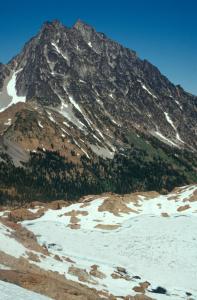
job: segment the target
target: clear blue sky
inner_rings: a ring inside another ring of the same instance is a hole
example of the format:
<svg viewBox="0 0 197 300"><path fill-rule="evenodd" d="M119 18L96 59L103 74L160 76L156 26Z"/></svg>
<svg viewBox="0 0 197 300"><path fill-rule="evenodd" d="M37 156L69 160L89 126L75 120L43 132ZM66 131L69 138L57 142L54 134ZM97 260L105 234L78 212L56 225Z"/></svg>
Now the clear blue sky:
<svg viewBox="0 0 197 300"><path fill-rule="evenodd" d="M57 0L49 1L43 0L16 0L0 1L0 61L5 63L21 50L25 42L38 32L43 22L47 20L59 19L64 24L71 27L75 22L79 18L96 28L97 31L103 32L113 39L130 48L136 51L141 58L145 58L158 67L162 73L166 75L173 83L180 84L188 91L197 95L197 0L124 0L118 1L104 0L93 0L89 1L83 0L67 0L69 1Z"/></svg>

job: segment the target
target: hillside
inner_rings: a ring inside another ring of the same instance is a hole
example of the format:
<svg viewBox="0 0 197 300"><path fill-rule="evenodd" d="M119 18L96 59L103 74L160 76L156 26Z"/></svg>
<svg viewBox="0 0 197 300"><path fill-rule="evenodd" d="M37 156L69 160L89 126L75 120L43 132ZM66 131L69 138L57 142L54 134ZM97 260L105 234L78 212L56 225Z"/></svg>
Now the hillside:
<svg viewBox="0 0 197 300"><path fill-rule="evenodd" d="M0 279L44 295L56 300L79 300L108 299L143 300L160 299L165 300L196 299L197 295L196 284L196 268L197 264L196 251L196 239L197 185L191 185L176 189L166 196L153 192L126 194L122 196L111 193L85 196L77 203L70 203L62 201L47 203L35 202L20 208L1 207L0 220Z"/></svg>
<svg viewBox="0 0 197 300"><path fill-rule="evenodd" d="M197 182L197 97L186 92L182 87L174 85L154 66L146 60L141 60L133 50L126 48L79 20L70 29L57 21L45 22L37 35L27 42L21 52L6 65L0 64L0 196L1 202L12 201L61 199L76 199L85 194L107 192L126 193L136 191L155 190L166 193L175 187Z"/></svg>

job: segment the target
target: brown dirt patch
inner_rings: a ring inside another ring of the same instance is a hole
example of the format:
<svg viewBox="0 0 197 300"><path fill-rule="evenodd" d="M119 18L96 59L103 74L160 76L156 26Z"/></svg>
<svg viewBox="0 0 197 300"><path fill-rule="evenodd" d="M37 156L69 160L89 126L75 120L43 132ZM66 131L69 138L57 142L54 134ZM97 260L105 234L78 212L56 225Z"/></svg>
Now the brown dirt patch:
<svg viewBox="0 0 197 300"><path fill-rule="evenodd" d="M117 271L114 271L111 275L112 278L115 279L123 279L129 281L133 280L132 279L127 272L125 268L121 267L117 267L116 270Z"/></svg>
<svg viewBox="0 0 197 300"><path fill-rule="evenodd" d="M72 229L80 229L81 225L80 227L80 224L75 224L69 223L71 224L66 225Z"/></svg>
<svg viewBox="0 0 197 300"><path fill-rule="evenodd" d="M169 195L170 197L167 198L170 200L175 200L175 201L180 199L181 193L185 192L185 191L193 189L193 185L190 186L182 187L175 188ZM197 201L197 186L196 184L196 189L190 197L188 198L183 199L183 202L190 201L190 202ZM170 196L171 195L173 196Z"/></svg>
<svg viewBox="0 0 197 300"><path fill-rule="evenodd" d="M193 202L197 201L197 190L195 190L192 195L188 198L183 201L186 201Z"/></svg>
<svg viewBox="0 0 197 300"><path fill-rule="evenodd" d="M88 211L73 210L71 211L70 211L64 214L66 216L76 217L81 215L82 216L87 216L88 215Z"/></svg>
<svg viewBox="0 0 197 300"><path fill-rule="evenodd" d="M89 283L97 285L95 284L99 283L94 279L92 277L85 269L78 268L74 266L70 266L72 267L69 267L68 273L72 275L77 277L79 281L85 282Z"/></svg>
<svg viewBox="0 0 197 300"><path fill-rule="evenodd" d="M106 278L106 275L102 272L98 270L99 266L95 265L93 265L92 264L91 269L89 273L91 276L96 277L102 279Z"/></svg>
<svg viewBox="0 0 197 300"><path fill-rule="evenodd" d="M120 227L120 225L116 225L104 224L98 224L94 227L96 228L106 230L114 230Z"/></svg>
<svg viewBox="0 0 197 300"><path fill-rule="evenodd" d="M28 254L28 259L35 262L40 262L39 256L35 253L28 251L30 252L26 251L27 256Z"/></svg>
<svg viewBox="0 0 197 300"><path fill-rule="evenodd" d="M169 201L173 201L177 202L179 199L179 195L171 195L173 196L169 196L168 199Z"/></svg>
<svg viewBox="0 0 197 300"><path fill-rule="evenodd" d="M70 219L70 223L74 223L75 224L79 222L80 220L80 219L74 216L73 215Z"/></svg>
<svg viewBox="0 0 197 300"><path fill-rule="evenodd" d="M57 210L61 209L62 207L66 207L70 205L71 203L68 202L63 200L55 200L57 201L53 201L49 203L48 202L46 208L50 209Z"/></svg>
<svg viewBox="0 0 197 300"><path fill-rule="evenodd" d="M52 297L52 299L63 300L85 300L102 299L97 295L96 291L91 290L76 283L62 279L52 277L48 274L28 272L28 273L20 271L2 270L0 276L1 280L16 284L22 287L47 296Z"/></svg>
<svg viewBox="0 0 197 300"><path fill-rule="evenodd" d="M184 211L190 208L190 205L186 204L188 205L181 206L177 208L177 211L180 212Z"/></svg>
<svg viewBox="0 0 197 300"><path fill-rule="evenodd" d="M84 204L80 205L80 208L84 208L90 206L90 203L88 202L86 203L82 203Z"/></svg>
<svg viewBox="0 0 197 300"><path fill-rule="evenodd" d="M163 217L170 217L168 213L164 212L162 212L161 215Z"/></svg>
<svg viewBox="0 0 197 300"><path fill-rule="evenodd" d="M42 209L39 210L35 213L32 212L25 208L21 208L13 210L8 214L8 219L13 222L20 222L26 220L32 220L40 217L44 214L44 210Z"/></svg>
<svg viewBox="0 0 197 300"><path fill-rule="evenodd" d="M70 263L77 263L68 257L63 257L65 256L61 257L66 261Z"/></svg>
<svg viewBox="0 0 197 300"><path fill-rule="evenodd" d="M80 202L84 203L81 205L86 205L86 206L90 204L88 203L99 198L103 197L103 193L102 195L90 195L84 196L80 198Z"/></svg>
<svg viewBox="0 0 197 300"><path fill-rule="evenodd" d="M60 275L56 272L46 271L41 269L37 266L29 263L27 259L23 258L17 259L0 251L0 263L1 263L11 268L13 270L1 270L0 275L0 280L6 281L20 286L27 289L47 296L53 299L58 300L95 300L102 299L98 293L95 289L91 289L76 282L71 281L66 279L63 275Z"/></svg>
<svg viewBox="0 0 197 300"><path fill-rule="evenodd" d="M138 211L135 210L130 208L125 204L127 204L131 201L125 197L118 196L120 197L115 196L117 197L112 197L104 200L102 204L99 206L98 211L103 212L103 211L107 211L111 213L112 213L117 216L121 216L120 213L128 214L132 212L138 214Z"/></svg>
<svg viewBox="0 0 197 300"><path fill-rule="evenodd" d="M15 239L20 243L26 248L33 251L39 252L45 255L48 255L48 251L37 243L37 239L33 232L32 232L21 226L21 224L19 224L9 221L5 219L1 219L1 223L10 228L13 230L10 235L11 237Z"/></svg>
<svg viewBox="0 0 197 300"><path fill-rule="evenodd" d="M54 254L54 259L58 261L63 261L60 257L60 256L56 254L55 256Z"/></svg>
<svg viewBox="0 0 197 300"><path fill-rule="evenodd" d="M87 211L73 210L71 211L70 211L64 214L64 216L70 216L70 224L68 224L68 228L69 227L72 229L79 229L80 227L80 223L79 225L80 220L79 216L87 216L88 214L88 212Z"/></svg>
<svg viewBox="0 0 197 300"><path fill-rule="evenodd" d="M140 285L138 286L133 287L133 290L136 292L143 293L144 294L149 286L150 286L150 283L146 281L138 284Z"/></svg>
<svg viewBox="0 0 197 300"><path fill-rule="evenodd" d="M135 296L131 296L129 295L124 298L124 300L154 300L154 299L147 296L143 294L136 294Z"/></svg>
<svg viewBox="0 0 197 300"><path fill-rule="evenodd" d="M172 190L171 194L179 194L185 191L190 187L188 186L184 186L186 187L176 187ZM191 186L192 188L192 185Z"/></svg>
<svg viewBox="0 0 197 300"><path fill-rule="evenodd" d="M111 277L114 279L122 279L122 276L119 274L115 272L111 274Z"/></svg>

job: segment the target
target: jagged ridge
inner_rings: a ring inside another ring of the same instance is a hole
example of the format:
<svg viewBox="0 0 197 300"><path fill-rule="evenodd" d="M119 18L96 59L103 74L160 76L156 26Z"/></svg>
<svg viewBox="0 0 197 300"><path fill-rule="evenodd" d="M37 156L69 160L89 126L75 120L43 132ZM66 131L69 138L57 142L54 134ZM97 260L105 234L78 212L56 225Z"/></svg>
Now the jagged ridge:
<svg viewBox="0 0 197 300"><path fill-rule="evenodd" d="M36 152L39 146L42 150L57 151L73 163L81 166L81 158L84 154L89 161L96 160L98 156L112 159L115 153L126 155L136 149L142 149L149 156L154 156L157 149L164 148L165 155L159 149L158 156L169 163L173 169L186 163L189 167L185 178L185 184L193 181L195 177L195 153L197 149L196 129L197 111L197 97L185 92L180 86L175 86L152 65L148 61L139 59L134 51L126 48L108 38L102 33L96 32L94 28L79 20L72 28L65 27L59 21L47 22L43 25L39 33L26 44L20 54L15 57L6 65L0 65L0 86L1 120L0 127L2 151L7 151L12 157L17 165L23 160L28 160L30 151ZM172 161L169 153L177 152L178 157ZM15 151L10 150L14 144Z"/></svg>

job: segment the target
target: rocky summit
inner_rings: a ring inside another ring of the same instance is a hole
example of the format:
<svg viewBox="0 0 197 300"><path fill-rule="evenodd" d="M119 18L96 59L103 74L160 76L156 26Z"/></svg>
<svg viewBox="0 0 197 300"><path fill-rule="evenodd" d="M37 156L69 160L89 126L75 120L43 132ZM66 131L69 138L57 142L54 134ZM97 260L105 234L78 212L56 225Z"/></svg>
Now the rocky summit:
<svg viewBox="0 0 197 300"><path fill-rule="evenodd" d="M180 86L174 85L154 66L146 60L141 60L134 51L124 47L80 20L70 28L64 26L58 20L44 23L38 34L25 44L21 52L6 65L0 64L0 177L0 201L47 199L76 198L89 193L113 191L119 193L152 189L164 192L170 191L176 186L192 183L197 180L196 170L197 166L197 97L188 93ZM22 187L21 182L25 183Z"/></svg>

